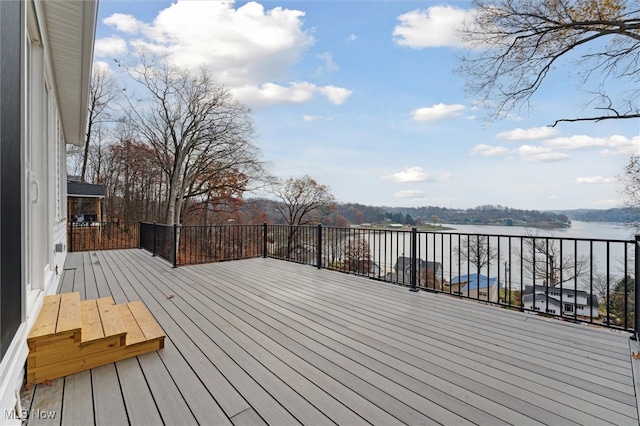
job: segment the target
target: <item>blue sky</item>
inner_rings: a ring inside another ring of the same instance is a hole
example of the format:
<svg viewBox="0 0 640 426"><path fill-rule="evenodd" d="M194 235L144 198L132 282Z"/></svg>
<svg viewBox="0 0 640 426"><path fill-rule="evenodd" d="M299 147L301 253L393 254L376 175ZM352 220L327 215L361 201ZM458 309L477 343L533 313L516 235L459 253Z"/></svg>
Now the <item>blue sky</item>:
<svg viewBox="0 0 640 426"><path fill-rule="evenodd" d="M186 67L208 66L215 79L226 86L251 109L256 131L255 141L273 174L284 179L308 174L331 189L338 201L384 206L436 206L466 208L487 204L539 210L618 207L622 203L620 177L631 154L640 152L640 120L614 120L597 123L569 123L550 128L553 119L593 113L586 104L589 96L579 90L570 63L561 64L540 92L533 97L531 111L515 111L497 122L487 123L487 113L476 99L465 95L463 77L455 72L459 56L466 51L454 28L471 11L468 1L225 1L135 1L101 0L95 50L95 63L114 70L113 59L123 57L139 43L172 56L176 63Z"/></svg>

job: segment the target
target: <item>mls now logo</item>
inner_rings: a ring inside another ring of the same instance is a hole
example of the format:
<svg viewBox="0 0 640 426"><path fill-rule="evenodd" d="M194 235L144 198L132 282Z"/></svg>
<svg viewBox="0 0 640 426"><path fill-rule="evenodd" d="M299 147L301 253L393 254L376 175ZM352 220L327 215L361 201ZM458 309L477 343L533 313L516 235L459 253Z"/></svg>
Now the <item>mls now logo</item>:
<svg viewBox="0 0 640 426"><path fill-rule="evenodd" d="M38 419L44 420L49 419L56 419L56 411L47 411L38 409L32 410L23 409L19 411L13 410L4 410L4 418L7 420L15 420Z"/></svg>

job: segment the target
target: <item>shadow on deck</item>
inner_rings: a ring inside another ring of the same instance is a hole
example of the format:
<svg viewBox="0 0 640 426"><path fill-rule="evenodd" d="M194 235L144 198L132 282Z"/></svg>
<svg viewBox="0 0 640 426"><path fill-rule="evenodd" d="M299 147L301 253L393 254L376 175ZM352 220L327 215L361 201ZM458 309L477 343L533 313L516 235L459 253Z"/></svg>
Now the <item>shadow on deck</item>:
<svg viewBox="0 0 640 426"><path fill-rule="evenodd" d="M490 307L440 294L409 292L406 288L308 266L262 258L177 268L140 250L69 253L59 292L80 291L82 299L112 296L116 303L142 300L168 335L164 349L24 389L24 407L31 415L28 424L301 424L467 424L638 425L638 411L630 352L639 350L626 334Z"/></svg>

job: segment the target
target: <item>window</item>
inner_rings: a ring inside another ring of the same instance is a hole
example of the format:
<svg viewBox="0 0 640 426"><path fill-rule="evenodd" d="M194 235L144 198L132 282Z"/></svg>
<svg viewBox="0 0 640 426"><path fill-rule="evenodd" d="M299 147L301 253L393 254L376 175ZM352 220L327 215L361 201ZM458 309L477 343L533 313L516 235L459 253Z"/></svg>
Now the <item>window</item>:
<svg viewBox="0 0 640 426"><path fill-rule="evenodd" d="M570 312L570 313L574 312L574 305L566 303L564 305L564 311L566 312Z"/></svg>

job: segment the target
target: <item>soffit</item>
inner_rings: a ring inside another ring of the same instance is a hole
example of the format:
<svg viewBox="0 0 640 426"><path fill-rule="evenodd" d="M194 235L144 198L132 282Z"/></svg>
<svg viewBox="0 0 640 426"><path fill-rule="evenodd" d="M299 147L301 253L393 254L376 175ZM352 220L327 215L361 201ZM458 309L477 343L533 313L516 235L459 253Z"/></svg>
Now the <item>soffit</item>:
<svg viewBox="0 0 640 426"><path fill-rule="evenodd" d="M46 33L52 61L54 80L66 143L82 146L84 142L84 137L86 125L87 107L97 12L97 1L88 0L86 1L42 1L46 24Z"/></svg>

